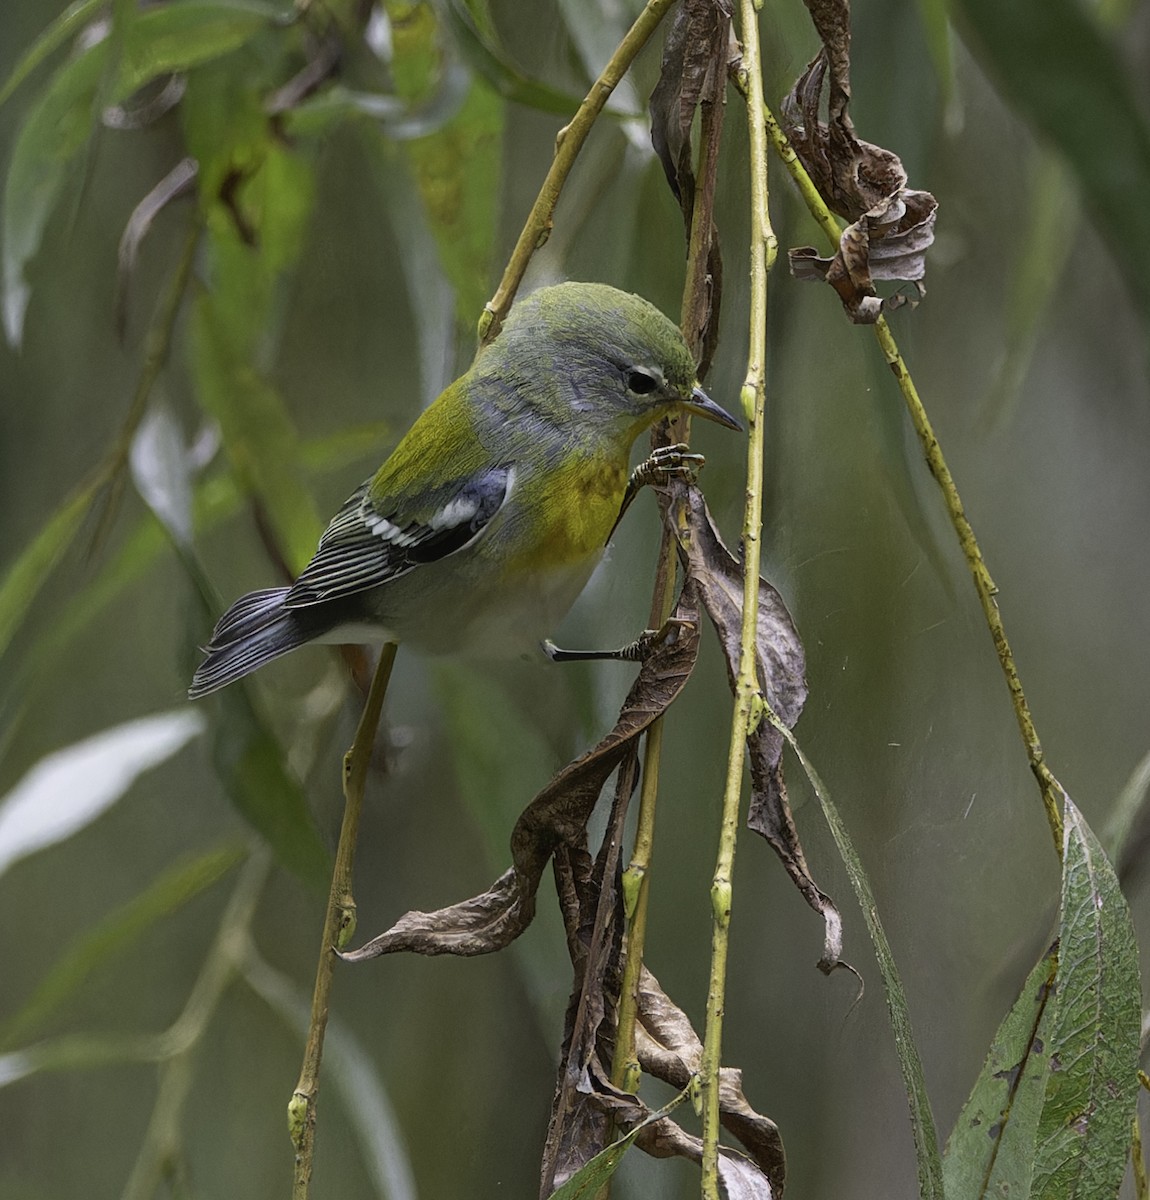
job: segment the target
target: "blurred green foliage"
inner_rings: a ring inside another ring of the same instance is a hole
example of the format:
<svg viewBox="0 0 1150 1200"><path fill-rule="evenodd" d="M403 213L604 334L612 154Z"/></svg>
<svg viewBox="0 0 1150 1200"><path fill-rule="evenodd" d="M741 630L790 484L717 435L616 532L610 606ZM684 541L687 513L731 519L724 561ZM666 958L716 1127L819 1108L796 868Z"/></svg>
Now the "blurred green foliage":
<svg viewBox="0 0 1150 1200"><path fill-rule="evenodd" d="M472 353L474 324L548 165L555 137L639 3L494 0L331 5L188 0L153 6L8 0L0 21L0 302L7 339L0 352L0 796L55 751L180 702L212 605L299 568L329 514ZM855 13L853 111L862 136L893 149L942 206L922 305L893 319L989 560L1047 756L1089 822L1100 829L1150 742L1145 596L1150 588L1150 440L1145 227L1150 4L1099 14L1073 0L1005 6L956 0L957 37L942 4L878 2ZM318 647L270 667L224 707L207 707L211 731L136 778L104 815L0 875L0 1023L10 1037L0 1058L0 1196L151 1195L149 1170L204 1195L285 1195L291 1165L282 1116L299 1061L299 998L309 990L323 914L314 889L339 822L340 763L361 703L337 659ZM833 792L866 866L903 978L939 1129L949 1130L1058 906L1059 873L988 637L898 397L868 335L847 326L832 294L788 279L780 265L771 280L765 559L805 638L812 695L797 734ZM510 953L479 960L384 960L339 971L335 995L341 1026L321 1109L317 1190L342 1197L533 1195L568 984L555 915L546 911ZM814 972L822 932L770 858L748 840L738 859L725 1059L743 1068L749 1100L781 1125L794 1195L909 1196L916 1170L876 966L818 808L795 770L791 793L812 870L845 911L847 956L873 984L856 1006L850 981ZM512 663L481 675L400 656L389 704L389 741L370 791L356 885L362 930L477 892L504 869L511 819L556 768L602 733L629 685L627 667ZM659 73L652 47L590 140L527 282L599 278L677 310L684 255L680 215L635 116ZM669 721L648 958L663 984L701 1024L710 920L708 889L730 705L720 662L707 654ZM647 613L657 534L653 503L641 499L617 535L614 550L558 640L607 646L633 637ZM716 211L728 274L712 395L733 404L745 365L746 133L731 102ZM762 16L769 102L776 104L818 45L802 4L766 3ZM743 489L739 447L698 429L710 506L733 538ZM616 1196L696 1194L694 1169L627 1155L612 1185ZM163 460L191 486L161 503L143 481L141 423L161 408L174 418ZM150 215L130 269L120 239L141 202L189 154L199 166L192 188ZM816 240L781 171L771 174L772 212L783 247ZM162 337L164 299L190 241L196 257L170 338ZM157 1100L186 1085L178 1140L156 1123ZM235 868L253 824L277 854L270 872L261 850ZM142 407L131 400L153 354L164 364ZM1136 929L1149 929L1145 894L1129 894ZM64 815L85 802L80 786L57 800ZM196 531L184 545L174 504Z"/></svg>

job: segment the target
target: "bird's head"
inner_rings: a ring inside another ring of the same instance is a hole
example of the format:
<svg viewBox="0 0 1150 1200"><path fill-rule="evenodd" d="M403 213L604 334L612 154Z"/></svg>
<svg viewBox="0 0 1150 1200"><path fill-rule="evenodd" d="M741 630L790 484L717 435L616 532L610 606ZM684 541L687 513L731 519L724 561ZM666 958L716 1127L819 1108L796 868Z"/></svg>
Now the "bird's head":
<svg viewBox="0 0 1150 1200"><path fill-rule="evenodd" d="M602 284L567 282L538 290L514 306L499 337L481 355L480 364L514 380L518 391L528 394L553 419L600 427L616 437L633 437L677 407L739 431L742 425L706 395L697 382L695 361L679 329L658 308L642 298Z"/></svg>

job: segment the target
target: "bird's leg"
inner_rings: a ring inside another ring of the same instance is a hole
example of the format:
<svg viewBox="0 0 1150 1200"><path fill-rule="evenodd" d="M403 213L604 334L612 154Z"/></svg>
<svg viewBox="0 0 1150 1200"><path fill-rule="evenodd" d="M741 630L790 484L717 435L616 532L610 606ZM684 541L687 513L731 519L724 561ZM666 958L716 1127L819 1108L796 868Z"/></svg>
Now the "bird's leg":
<svg viewBox="0 0 1150 1200"><path fill-rule="evenodd" d="M690 627L693 622L679 618L671 617L657 630L645 630L633 641L618 649L602 651L588 650L567 650L560 648L548 639L542 643L542 650L552 662L590 661L623 661L642 662L662 643L674 640L680 629Z"/></svg>
<svg viewBox="0 0 1150 1200"><path fill-rule="evenodd" d="M663 485L677 478L693 483L706 461L701 454L692 453L685 442L655 448L645 460L636 466L630 476L619 511L607 540L609 541L623 516L642 487L649 485Z"/></svg>

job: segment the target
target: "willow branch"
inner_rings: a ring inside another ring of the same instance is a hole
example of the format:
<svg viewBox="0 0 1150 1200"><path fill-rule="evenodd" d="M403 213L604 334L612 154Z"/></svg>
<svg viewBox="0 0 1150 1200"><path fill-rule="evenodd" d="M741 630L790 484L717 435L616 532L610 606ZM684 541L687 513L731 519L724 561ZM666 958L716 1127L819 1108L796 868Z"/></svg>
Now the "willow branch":
<svg viewBox="0 0 1150 1200"><path fill-rule="evenodd" d="M347 944L355 929L355 903L352 892L352 877L363 799L376 734L396 652L396 643L386 643L382 649L370 689L351 748L344 757L343 772L344 810L324 925L304 1054L300 1077L288 1107L289 1131L295 1148L292 1200L307 1200L313 1166L319 1077L337 950Z"/></svg>
<svg viewBox="0 0 1150 1200"><path fill-rule="evenodd" d="M565 182L590 130L613 91L637 55L652 35L674 0L650 0L624 37L570 122L558 132L554 158L492 299L486 305L479 322L479 339L484 345L497 335L514 299L531 257L546 241L552 227L553 215Z"/></svg>
<svg viewBox="0 0 1150 1200"><path fill-rule="evenodd" d="M767 276L778 246L768 219L767 152L757 18L754 0L740 0L743 58L738 81L747 99L750 190L750 310L747 372L740 396L748 426L746 493L742 533L744 588L740 650L716 865L711 888L712 946L703 1053L699 1073L703 1123L702 1194L706 1200L719 1200L718 1155L719 1142L721 1045L735 852L747 737L753 725L760 688L756 654L761 546L767 297Z"/></svg>
<svg viewBox="0 0 1150 1200"><path fill-rule="evenodd" d="M639 979L642 972L663 736L664 719L661 715L650 725L644 740L641 787L633 851L622 881L627 929L625 954L611 1080L617 1088L635 1093L642 1074L635 1047ZM700 379L708 366L706 349L716 341L710 327L714 298L708 270L715 244L714 201L724 108L721 92L717 98L703 101L694 193L680 322L683 333L699 364ZM673 608L677 555L676 543L664 519L648 627L655 630L663 628ZM690 415L680 411L669 424L660 423L651 434L654 446L690 440Z"/></svg>
<svg viewBox="0 0 1150 1200"><path fill-rule="evenodd" d="M997 603L997 588L990 574L939 443L911 375L886 320L881 316L875 325L875 335L898 384L931 472L942 492L946 508L973 580L1008 688L1030 767L1039 786L1047 819L1059 856L1062 851L1061 803L1066 793L1047 765ZM795 182L810 211L830 241L837 249L841 230L787 140L775 117L764 107L764 118L773 146Z"/></svg>

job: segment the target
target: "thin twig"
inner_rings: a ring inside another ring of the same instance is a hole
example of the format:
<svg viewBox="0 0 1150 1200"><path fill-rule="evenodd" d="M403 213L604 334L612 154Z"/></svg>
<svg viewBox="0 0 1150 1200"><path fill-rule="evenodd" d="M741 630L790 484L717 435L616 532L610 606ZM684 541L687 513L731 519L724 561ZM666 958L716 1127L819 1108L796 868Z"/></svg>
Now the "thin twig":
<svg viewBox="0 0 1150 1200"><path fill-rule="evenodd" d="M659 784L664 719L661 715L652 723L644 739L641 788L633 851L622 881L627 926L624 965L611 1076L611 1083L625 1091L636 1092L641 1074L635 1044L639 981L643 965L650 877ZM715 240L714 199L724 104L721 97L703 102L698 153L697 181L688 236L688 257L681 308L681 328L698 360L705 346L713 346L715 338L709 327L713 314L713 294L708 272ZM677 557L676 542L664 520L649 620L650 629L662 629L673 609ZM652 433L653 446L690 441L690 415L680 411L669 425L660 424ZM707 363L700 361L700 378L705 373Z"/></svg>
<svg viewBox="0 0 1150 1200"><path fill-rule="evenodd" d="M144 416L155 385L168 359L182 304L191 279L202 229L199 217L193 217L187 232L179 261L145 341L144 355L132 400L114 445L100 471L105 472L108 483L89 548L89 554L95 554L103 543L115 515L126 475L126 469L135 435Z"/></svg>
<svg viewBox="0 0 1150 1200"><path fill-rule="evenodd" d="M345 804L323 932L303 1062L299 1080L288 1107L289 1129L295 1150L292 1200L307 1200L313 1166L319 1076L337 950L349 941L355 928L355 904L352 892L352 875L366 780L380 717L397 649L395 642L383 645L370 690L352 745L343 759L343 785Z"/></svg>
<svg viewBox="0 0 1150 1200"><path fill-rule="evenodd" d="M1066 792L1047 766L996 600L997 588L990 574L939 443L913 381L885 318L880 317L875 326L876 338L895 377L920 440L929 467L942 492L950 519L971 574L1006 682L1030 766L1037 780L1057 853L1062 854L1061 804ZM799 161L773 114L764 105L763 112L772 145L794 180L811 213L833 245L837 247L841 229Z"/></svg>
<svg viewBox="0 0 1150 1200"><path fill-rule="evenodd" d="M747 371L740 398L748 425L746 492L742 537L744 588L740 650L717 859L711 890L712 916L712 947L703 1054L699 1074L702 1109L702 1194L705 1200L719 1200L718 1153L719 1144L721 1044L735 851L747 738L754 718L761 685L758 677L756 648L761 547L767 298L767 279L777 246L768 215L767 152L757 18L754 0L741 0L740 17L743 51L738 80L747 97L750 190L750 309Z"/></svg>
<svg viewBox="0 0 1150 1200"><path fill-rule="evenodd" d="M506 267L499 285L479 321L480 343L487 343L497 335L513 301L531 257L546 241L551 228L554 211L566 179L589 132L612 92L675 0L650 0L628 31L568 125L557 134L554 159Z"/></svg>

